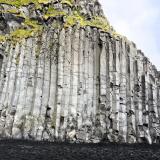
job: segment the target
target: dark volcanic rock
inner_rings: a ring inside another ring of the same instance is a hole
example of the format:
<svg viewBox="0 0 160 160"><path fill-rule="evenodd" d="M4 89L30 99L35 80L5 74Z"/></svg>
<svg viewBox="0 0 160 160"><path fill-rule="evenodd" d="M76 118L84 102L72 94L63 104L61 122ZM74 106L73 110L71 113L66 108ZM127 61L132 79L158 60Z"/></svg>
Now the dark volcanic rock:
<svg viewBox="0 0 160 160"><path fill-rule="evenodd" d="M17 141L8 140L4 141L0 141L0 158L3 160L159 160L160 154L160 146L158 145L151 145L143 144L139 145L113 144L79 144L57 143L42 142L24 141Z"/></svg>

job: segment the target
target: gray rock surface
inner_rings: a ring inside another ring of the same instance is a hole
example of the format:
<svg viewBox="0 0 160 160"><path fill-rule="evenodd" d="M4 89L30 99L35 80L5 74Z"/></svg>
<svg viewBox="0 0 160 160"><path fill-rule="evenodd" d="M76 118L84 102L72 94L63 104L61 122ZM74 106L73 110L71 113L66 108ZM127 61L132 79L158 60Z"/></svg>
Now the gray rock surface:
<svg viewBox="0 0 160 160"><path fill-rule="evenodd" d="M3 9L0 16L0 101L0 138L11 138L56 141L54 140L77 142L91 142L96 143L101 141L126 143L139 143L143 142L152 143L159 143L160 125L159 119L160 115L160 73L142 52L136 48L135 44L122 36L114 36L114 32L110 27L108 31L103 31L103 22L100 28L97 20L92 24L82 26L79 14L84 16L87 21L91 21L97 17L104 17L100 4L95 0L81 0L73 2L73 7L59 1L53 1L46 4L41 4L42 9L35 9L35 5L20 6L19 9L23 16L12 12L17 7L6 4L0 4ZM34 36L33 35L25 36L26 32L17 32L16 31L22 30L35 31L35 25L30 20L26 27L25 23L27 19L32 20L36 19L38 22L38 26L43 26L43 29ZM44 18L45 11L50 7L58 10L58 16L55 12ZM75 19L74 25L62 26L66 23L68 14L73 16L69 19L70 24ZM77 8L79 12L75 17L72 15ZM68 12L66 16L62 16L62 11ZM16 35L12 33L16 32Z"/></svg>

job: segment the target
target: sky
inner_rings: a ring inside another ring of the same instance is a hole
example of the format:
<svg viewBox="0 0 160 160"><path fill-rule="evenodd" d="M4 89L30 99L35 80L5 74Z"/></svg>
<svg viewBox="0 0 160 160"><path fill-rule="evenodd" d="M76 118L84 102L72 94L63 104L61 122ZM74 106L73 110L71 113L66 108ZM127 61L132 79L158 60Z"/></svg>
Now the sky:
<svg viewBox="0 0 160 160"><path fill-rule="evenodd" d="M144 53L157 68L160 72L160 0L99 0L102 5L104 11L107 18L116 31L122 35L124 35L130 40L136 43L138 49L141 49Z"/></svg>

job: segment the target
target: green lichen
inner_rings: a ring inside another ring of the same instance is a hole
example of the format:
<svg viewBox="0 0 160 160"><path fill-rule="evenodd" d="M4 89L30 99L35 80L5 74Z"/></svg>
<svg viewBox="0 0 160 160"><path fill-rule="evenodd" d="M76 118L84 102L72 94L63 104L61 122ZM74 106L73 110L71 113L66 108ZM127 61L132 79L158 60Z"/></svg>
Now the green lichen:
<svg viewBox="0 0 160 160"><path fill-rule="evenodd" d="M74 0L62 0L61 3L62 4L66 4L70 6L71 8L73 5Z"/></svg>

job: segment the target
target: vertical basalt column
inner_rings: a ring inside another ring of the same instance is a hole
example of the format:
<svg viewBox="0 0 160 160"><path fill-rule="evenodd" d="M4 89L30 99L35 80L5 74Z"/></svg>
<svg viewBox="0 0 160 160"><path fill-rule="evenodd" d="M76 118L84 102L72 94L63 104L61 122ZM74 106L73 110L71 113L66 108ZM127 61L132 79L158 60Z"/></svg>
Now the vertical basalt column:
<svg viewBox="0 0 160 160"><path fill-rule="evenodd" d="M78 69L79 67L78 72L79 70L78 79L78 90L77 105L77 124L78 122L77 126L79 131L82 129L83 123L82 124L83 114L84 104L83 100L84 88L83 78L84 74L83 75L84 71L84 47L85 43L84 45L85 39L85 31L84 29L80 29L79 45L79 56L78 60L79 58Z"/></svg>
<svg viewBox="0 0 160 160"><path fill-rule="evenodd" d="M96 127L101 124L99 124L99 119L97 118L99 118L98 114L99 104L100 88L100 81L99 77L100 71L100 60L101 44L99 39L99 37L100 39L99 34L97 29L95 29L93 33L93 42L94 40L93 45L93 118L94 128L95 132L97 130Z"/></svg>
<svg viewBox="0 0 160 160"><path fill-rule="evenodd" d="M91 40L91 36L92 36L91 32L91 28L89 27L87 27L85 31L85 35L84 50L84 73L83 71L84 78L84 82L83 80L84 86L83 96L84 100L83 118L83 130L86 132L85 137L85 138L83 139L88 140L89 126L91 125L89 113L90 108L88 107L90 107L89 100L91 95L89 87L90 86L89 82L90 78L89 79L90 74L89 71L91 63L90 65L89 61L90 57L89 57L91 53L89 45L90 47L92 43Z"/></svg>
<svg viewBox="0 0 160 160"><path fill-rule="evenodd" d="M93 36L94 32L93 29L90 28L90 34L89 39L90 39L89 43L88 56L88 65L89 63L88 68L88 99L87 97L88 101L87 99L88 106L87 111L87 119L86 123L87 129L87 141L89 140L91 135L92 129L92 124L93 126L92 121L93 121L92 118L92 114L93 98Z"/></svg>
<svg viewBox="0 0 160 160"><path fill-rule="evenodd" d="M158 127L157 129L158 125L157 124L158 120L158 116L157 103L157 99L156 95L157 95L156 83L156 79L154 73L153 66L151 66L151 71L149 76L150 78L149 94L149 123L150 133L152 140L153 143L156 143L157 137L157 133L158 133L157 131Z"/></svg>
<svg viewBox="0 0 160 160"><path fill-rule="evenodd" d="M71 48L71 42L72 36L71 38L72 29L70 28L69 27L66 31L65 35L66 39L65 37L65 42L64 42L66 47L65 51L64 60L64 77L63 86L64 84L63 91L63 95L64 99L63 104L63 109L62 109L64 113L63 116L61 114L61 126L62 138L64 135L64 138L67 131L67 125L70 114L69 110L70 104L70 95L71 79L71 67L72 63L71 59L72 55ZM55 116L57 115L52 114ZM53 118L54 120L54 117Z"/></svg>
<svg viewBox="0 0 160 160"><path fill-rule="evenodd" d="M110 122L109 131L107 132L109 132L108 136L110 141L114 141L112 140L113 126L113 122L115 117L113 111L113 103L114 105L113 92L114 88L112 87L114 86L113 81L113 54L112 47L112 43L109 39L109 71L110 83L109 87L110 101L109 99L110 108L108 117Z"/></svg>
<svg viewBox="0 0 160 160"><path fill-rule="evenodd" d="M114 40L112 40L109 47L110 47L110 52L109 50L110 57L109 61L110 65L110 89L111 105L112 108L111 111L109 118L111 123L110 129L111 128L109 132L114 138L111 139L114 141L118 141L119 126L119 120L118 122L119 112L119 74L119 61L117 49L118 49L117 42Z"/></svg>
<svg viewBox="0 0 160 160"><path fill-rule="evenodd" d="M91 139L92 132L93 130L92 125L93 127L93 90L94 82L93 77L94 79L94 74L93 67L94 69L93 63L94 59L93 50L94 52L93 44L94 46L93 38L94 40L93 34L94 36L94 31L92 28L90 31L90 40L88 54L88 65L89 63L88 70L88 102L87 117L87 124L86 122L87 130L87 136L86 140L89 141L87 140Z"/></svg>
<svg viewBox="0 0 160 160"><path fill-rule="evenodd" d="M120 89L120 61L119 54L120 50L119 41L116 40L115 42L116 54L115 56L116 60L116 64L115 69L116 67L115 78L116 78L115 85L115 94L116 98L115 96L116 106L116 108L115 117L116 115L115 119L117 124L116 125L116 131L117 133L115 134L119 134L119 118L120 102L120 97L119 93Z"/></svg>
<svg viewBox="0 0 160 160"><path fill-rule="evenodd" d="M127 121L127 142L131 143L135 143L136 141L136 131L135 108L135 104L137 100L135 94L135 83L137 83L138 75L137 71L138 72L135 65L135 57L137 53L137 51L135 45L126 41L125 45L126 49L126 63L127 61L126 72L127 76L126 83L126 96L127 100L126 103Z"/></svg>
<svg viewBox="0 0 160 160"><path fill-rule="evenodd" d="M74 121L76 121L77 113L77 101L78 85L78 73L79 75L78 69L78 65L79 61L78 57L79 51L79 28L73 28L72 43L72 49L71 47L72 51L72 78L71 91L72 89L71 96L71 100L70 117L71 115L73 119L74 117ZM73 124L75 125L77 124ZM75 127L77 126L73 126Z"/></svg>
<svg viewBox="0 0 160 160"><path fill-rule="evenodd" d="M75 133L75 132L77 129L77 113L78 95L78 78L79 70L78 72L79 54L79 41L80 31L78 26L77 26L72 30L71 53L71 75L70 96L70 103L68 124L69 127L68 128L69 131L67 132ZM71 137L74 138L74 135Z"/></svg>
<svg viewBox="0 0 160 160"><path fill-rule="evenodd" d="M94 33L94 38L95 42L94 45L94 53L93 51L94 57L94 63L93 61L94 65L93 69L94 77L94 86L93 93L94 91L93 97L94 95L93 102L94 118L94 127L95 127L94 129L95 133L94 133L96 137L99 137L100 123L100 104L99 106L100 102L100 56L102 48L102 45L100 39L99 41L100 37L98 29L97 32Z"/></svg>
<svg viewBox="0 0 160 160"><path fill-rule="evenodd" d="M101 41L101 45L100 62L100 107L99 105L100 113L100 119L101 131L103 132L102 134L106 133L106 118L107 102L107 97L108 99L107 94L108 90L107 79L108 68L107 66L108 58L107 54L109 53L106 52L107 44L106 34L103 34L103 32L100 36Z"/></svg>
<svg viewBox="0 0 160 160"><path fill-rule="evenodd" d="M151 77L151 75L149 75L149 79L148 90L148 100L149 114L149 128L150 134L152 138L152 143L154 140L153 136L154 136L153 121L153 117L154 113L153 108L153 85Z"/></svg>
<svg viewBox="0 0 160 160"><path fill-rule="evenodd" d="M111 124L110 123L109 117L111 108L110 101L110 71L109 73L110 68L108 67L110 67L109 60L109 55L110 57L109 52L109 37L107 34L106 38L107 38L105 47L106 53L106 114L105 112L106 116L106 125L107 131L105 132L108 132Z"/></svg>
<svg viewBox="0 0 160 160"><path fill-rule="evenodd" d="M158 114L158 110L157 106L158 102L157 95L158 90L157 89L157 77L155 69L153 69L153 75L155 78L155 80L153 88L153 104L155 116L155 122L157 125L158 121L158 117L159 119Z"/></svg>
<svg viewBox="0 0 160 160"><path fill-rule="evenodd" d="M50 30L50 35L49 48L49 80L49 85L50 87L49 92L48 103L46 111L46 129L51 140L51 142L54 138L55 134L55 128L56 116L54 110L55 112L56 101L57 95L56 97L57 89L57 58L58 60L57 53L58 55L57 51L59 46L58 45L58 33L56 29Z"/></svg>
<svg viewBox="0 0 160 160"><path fill-rule="evenodd" d="M1 73L3 61L3 57L0 51L0 75Z"/></svg>
<svg viewBox="0 0 160 160"><path fill-rule="evenodd" d="M57 97L56 112L56 123L55 132L55 136L57 139L59 135L60 119L61 111L62 103L63 83L63 76L64 70L63 72L64 66L63 68L64 62L65 46L64 41L65 43L65 29L63 29L60 31L59 40L59 45L58 58L57 79Z"/></svg>
<svg viewBox="0 0 160 160"><path fill-rule="evenodd" d="M132 143L134 142L134 134L133 136L134 130L134 123L133 116L134 110L131 109L134 107L132 107L131 86L133 82L133 80L131 83L131 72L133 71L131 67L132 57L130 53L130 48L129 44L125 41L125 51L126 55L125 53L126 63L126 105L127 121L127 142Z"/></svg>
<svg viewBox="0 0 160 160"><path fill-rule="evenodd" d="M141 96L142 98L142 112L143 116L142 117L143 125L144 135L149 142L150 144L151 142L151 140L149 132L148 123L149 123L148 118L148 114L146 113L148 113L147 109L146 105L147 107L146 99L147 101L146 94L147 90L146 89L146 84L147 86L146 80L147 78L145 74L145 66L143 62L143 66L144 70L143 68L143 73L141 77L142 92Z"/></svg>
<svg viewBox="0 0 160 160"><path fill-rule="evenodd" d="M109 118L110 114L111 107L110 104L110 83L109 66L109 44L108 40L109 38L107 34L102 33L100 36L101 43L101 47L100 62L100 109L100 121L102 136L104 136L104 133L108 133L109 130L111 126ZM104 138L106 138L105 136Z"/></svg>
<svg viewBox="0 0 160 160"><path fill-rule="evenodd" d="M148 65L149 67L148 63L148 59L144 57L143 62L144 67L144 71L145 85L144 83L145 87L145 92L144 94L145 98L145 102L143 110L143 124L145 135L146 138L147 136L150 144L152 143L152 140L150 136L150 132L149 127L150 129L149 124L149 82L150 84L148 69ZM142 108L143 106L143 99L142 101Z"/></svg>
<svg viewBox="0 0 160 160"><path fill-rule="evenodd" d="M88 109L88 86L89 80L88 82L89 78L89 66L88 62L89 58L89 47L88 47L90 44L90 27L87 27L85 33L85 37L84 52L84 73L83 71L84 77L84 82L83 80L84 86L84 92L83 90L84 94L84 103L83 118L83 125L85 126L86 121L88 117L87 113Z"/></svg>
<svg viewBox="0 0 160 160"><path fill-rule="evenodd" d="M5 53L9 53L10 49L10 44L4 46L0 44L0 50L1 62L0 77L0 99L1 101L1 96L3 91L4 83L5 85L6 74L7 64L8 64L6 60L8 60L8 57L5 56ZM2 106L1 104L0 106L0 110L1 110Z"/></svg>
<svg viewBox="0 0 160 160"><path fill-rule="evenodd" d="M138 58L137 60L138 68L138 80L136 86L135 84L135 89L137 96L137 102L136 109L137 109L136 113L136 117L137 123L136 121L137 128L137 132L138 140L139 142L143 142L145 135L143 125L143 115L142 108L143 110L142 105L142 86L141 81L142 83L143 67L143 62L142 64L143 59L143 55L139 50L138 52L138 56L137 54Z"/></svg>
<svg viewBox="0 0 160 160"><path fill-rule="evenodd" d="M5 56L4 52L5 53L10 53L11 46L10 48L11 44L6 44L5 46L1 45L0 46L0 51L3 57L2 68L1 67L0 78L0 99L1 101L1 97L3 90L6 78L6 71L8 63L8 57L10 56ZM0 111L2 107L0 104Z"/></svg>
<svg viewBox="0 0 160 160"><path fill-rule="evenodd" d="M120 106L119 111L119 135L121 138L121 140L119 141L126 142L127 138L127 118L126 101L126 58L125 53L126 53L125 49L125 45L122 39L120 41L119 47L120 46L119 56L120 64L120 89L119 93L120 91L119 102Z"/></svg>
<svg viewBox="0 0 160 160"><path fill-rule="evenodd" d="M8 52L9 54L7 63L6 68L6 75L5 73L6 78L4 84L3 83L3 88L1 90L0 105L1 112L3 110L5 106L4 107L4 102L6 94L8 87L7 89L8 85L8 82L10 78L10 74L12 62L13 57L15 49L16 48L12 46L14 45L11 45L9 51ZM2 119L2 115L1 113L1 117ZM0 125L2 124L1 122Z"/></svg>
<svg viewBox="0 0 160 160"><path fill-rule="evenodd" d="M147 72L145 75L145 111L143 111L144 123L144 125L145 123L148 129L149 125L148 127L149 124L149 112L148 99L148 89L149 77Z"/></svg>
<svg viewBox="0 0 160 160"><path fill-rule="evenodd" d="M157 73L158 75L156 76L158 76L157 89L157 105L158 113L158 117L160 117L160 88L159 77L159 73ZM159 122L160 124L160 121Z"/></svg>

